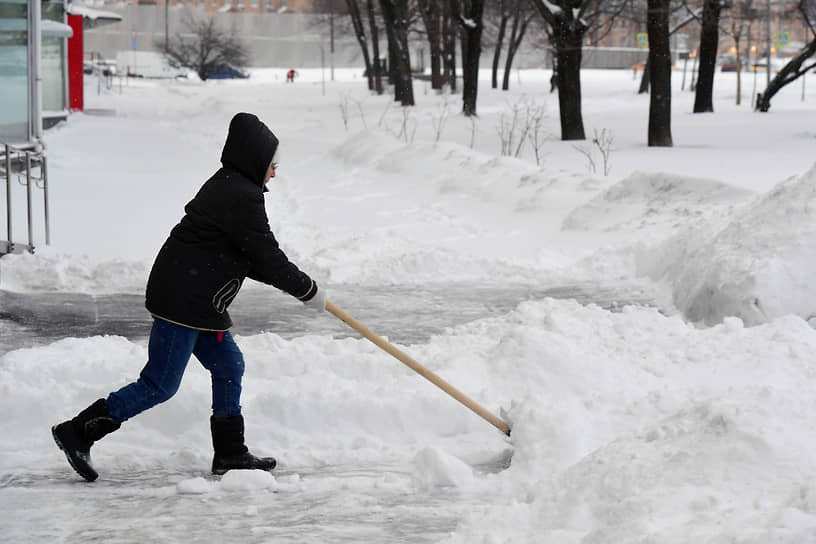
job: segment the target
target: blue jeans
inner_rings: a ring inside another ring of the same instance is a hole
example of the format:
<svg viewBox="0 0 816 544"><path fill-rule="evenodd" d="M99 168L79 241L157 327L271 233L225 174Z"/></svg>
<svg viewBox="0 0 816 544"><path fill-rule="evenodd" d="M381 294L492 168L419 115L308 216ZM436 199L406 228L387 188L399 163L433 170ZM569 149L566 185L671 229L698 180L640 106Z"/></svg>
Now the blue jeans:
<svg viewBox="0 0 816 544"><path fill-rule="evenodd" d="M212 375L212 414L217 417L235 416L241 413L240 399L242 378L245 366L242 353L228 331L220 332L203 331L186 327L156 318L151 329L148 350L148 361L137 380L110 394L106 401L111 417L120 423L150 408L171 398L179 388L183 374L190 358L193 354Z"/></svg>

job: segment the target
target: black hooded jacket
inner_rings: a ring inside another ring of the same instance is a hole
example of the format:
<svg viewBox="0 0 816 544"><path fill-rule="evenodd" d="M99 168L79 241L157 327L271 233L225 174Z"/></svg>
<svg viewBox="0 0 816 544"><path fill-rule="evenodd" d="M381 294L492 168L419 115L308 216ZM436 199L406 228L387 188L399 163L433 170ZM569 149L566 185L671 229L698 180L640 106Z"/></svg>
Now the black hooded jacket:
<svg viewBox="0 0 816 544"><path fill-rule="evenodd" d="M185 207L185 215L173 229L157 256L150 274L146 291L146 309L155 316L191 328L220 331L228 329L232 324L227 310L246 277L274 286L304 301L313 298L318 286L291 262L280 248L269 226L263 199L265 175L278 147L278 139L254 114L240 113L233 117L221 158L222 166L201 188L194 198Z"/></svg>

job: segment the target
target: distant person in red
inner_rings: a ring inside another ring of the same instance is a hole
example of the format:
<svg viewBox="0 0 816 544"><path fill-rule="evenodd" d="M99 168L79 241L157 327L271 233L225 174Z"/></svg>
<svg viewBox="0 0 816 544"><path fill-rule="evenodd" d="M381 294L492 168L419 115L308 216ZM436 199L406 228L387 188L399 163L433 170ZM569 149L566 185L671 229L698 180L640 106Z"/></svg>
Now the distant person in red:
<svg viewBox="0 0 816 544"><path fill-rule="evenodd" d="M290 69L287 73L286 78L286 82L289 83L293 83L296 75L297 75L297 73L294 69Z"/></svg>

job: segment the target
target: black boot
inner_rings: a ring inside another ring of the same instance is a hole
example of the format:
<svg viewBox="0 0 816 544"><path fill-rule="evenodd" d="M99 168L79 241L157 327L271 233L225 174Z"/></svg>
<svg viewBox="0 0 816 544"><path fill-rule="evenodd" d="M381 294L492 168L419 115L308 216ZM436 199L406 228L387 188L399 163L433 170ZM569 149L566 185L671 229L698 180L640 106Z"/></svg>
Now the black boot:
<svg viewBox="0 0 816 544"><path fill-rule="evenodd" d="M110 417L106 403L104 399L99 399L72 419L61 423L52 427L52 435L59 448L65 453L69 463L86 481L94 481L99 476L91 465L90 448L94 442L119 428L121 424Z"/></svg>
<svg viewBox="0 0 816 544"><path fill-rule="evenodd" d="M254 469L270 471L276 467L276 461L273 457L260 458L249 453L244 441L244 421L241 415L225 417L211 417L211 428L214 451L212 466L212 473L221 475L232 469Z"/></svg>

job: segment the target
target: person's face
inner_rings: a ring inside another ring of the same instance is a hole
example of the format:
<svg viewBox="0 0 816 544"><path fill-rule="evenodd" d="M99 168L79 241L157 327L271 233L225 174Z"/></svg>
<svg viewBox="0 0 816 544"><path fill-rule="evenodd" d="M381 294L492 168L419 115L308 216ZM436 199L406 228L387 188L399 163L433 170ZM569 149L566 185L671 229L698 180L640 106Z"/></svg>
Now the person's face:
<svg viewBox="0 0 816 544"><path fill-rule="evenodd" d="M265 176L264 183L265 186L271 178L274 178L276 173L277 163L273 162L271 162Z"/></svg>

